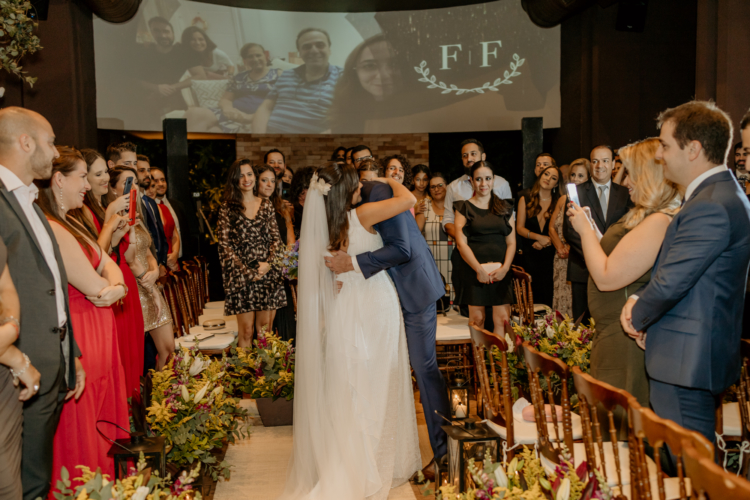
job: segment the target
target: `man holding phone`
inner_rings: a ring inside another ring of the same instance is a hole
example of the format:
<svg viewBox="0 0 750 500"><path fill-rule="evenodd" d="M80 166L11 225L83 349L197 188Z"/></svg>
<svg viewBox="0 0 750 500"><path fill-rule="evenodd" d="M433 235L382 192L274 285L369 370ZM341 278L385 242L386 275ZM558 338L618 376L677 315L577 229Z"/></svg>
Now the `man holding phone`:
<svg viewBox="0 0 750 500"><path fill-rule="evenodd" d="M610 146L601 145L594 148L590 155L592 172L590 180L575 187L579 201L579 207L589 207L593 221L602 234L625 214L632 205L629 195L628 189L612 182L612 176L614 153ZM580 237L570 224L566 214L563 221L563 234L570 247L568 262L567 276L572 285L572 303L573 315L575 319L588 316L588 300L587 293L589 274L583 255ZM568 198L569 203L575 197L571 194Z"/></svg>

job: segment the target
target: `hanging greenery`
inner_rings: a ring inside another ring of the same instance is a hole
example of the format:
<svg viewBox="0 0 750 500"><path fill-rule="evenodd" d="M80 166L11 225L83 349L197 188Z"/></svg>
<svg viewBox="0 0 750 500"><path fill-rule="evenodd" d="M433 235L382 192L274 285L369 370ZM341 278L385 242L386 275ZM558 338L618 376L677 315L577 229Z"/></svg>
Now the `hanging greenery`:
<svg viewBox="0 0 750 500"><path fill-rule="evenodd" d="M39 24L27 14L33 7L30 1L22 0L0 0L0 62L4 70L15 75L32 86L38 78L29 76L20 64L22 58L28 54L32 54L42 49L39 38L33 33Z"/></svg>

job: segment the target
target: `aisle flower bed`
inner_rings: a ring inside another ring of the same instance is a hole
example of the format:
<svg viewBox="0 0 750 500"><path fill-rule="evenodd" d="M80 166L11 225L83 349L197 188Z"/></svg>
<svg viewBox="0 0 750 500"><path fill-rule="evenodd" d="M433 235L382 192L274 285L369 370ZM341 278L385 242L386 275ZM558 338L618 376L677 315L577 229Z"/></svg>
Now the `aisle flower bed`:
<svg viewBox="0 0 750 500"><path fill-rule="evenodd" d="M285 341L273 333L266 333L265 328L254 342L254 347L250 348L235 347L231 350L233 355L230 362L233 366L233 379L242 392L249 395L253 398L270 398L274 400L281 398L291 401L294 396L295 349L293 345L293 340Z"/></svg>

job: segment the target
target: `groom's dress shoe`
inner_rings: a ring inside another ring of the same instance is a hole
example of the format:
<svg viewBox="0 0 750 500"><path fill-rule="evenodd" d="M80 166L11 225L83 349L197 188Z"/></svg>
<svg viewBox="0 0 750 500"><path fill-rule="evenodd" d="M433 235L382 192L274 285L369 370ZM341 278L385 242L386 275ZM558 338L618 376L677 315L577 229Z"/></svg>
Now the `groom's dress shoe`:
<svg viewBox="0 0 750 500"><path fill-rule="evenodd" d="M411 481L417 484L424 484L428 481L434 484L435 478L435 462L434 458L421 470L423 477L424 475L424 480L422 481L419 480L419 471L412 476Z"/></svg>

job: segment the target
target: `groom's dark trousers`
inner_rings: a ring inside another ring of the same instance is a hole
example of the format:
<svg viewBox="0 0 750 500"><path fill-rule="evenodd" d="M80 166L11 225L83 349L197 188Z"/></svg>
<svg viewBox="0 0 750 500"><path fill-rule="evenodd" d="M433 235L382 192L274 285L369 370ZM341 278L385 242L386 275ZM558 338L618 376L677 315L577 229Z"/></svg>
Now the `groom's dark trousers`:
<svg viewBox="0 0 750 500"><path fill-rule="evenodd" d="M411 366L415 373L433 452L438 459L447 453L447 437L441 427L443 420L435 414L436 410L446 415L450 412L447 388L436 359L436 332L437 324L436 301L445 294L443 283L431 253L411 213L405 212L374 226L383 239L384 248L356 256L357 264L366 279L386 269L397 288L403 314ZM388 185L377 182L364 182L361 194L364 203L384 200L392 197L392 190Z"/></svg>

